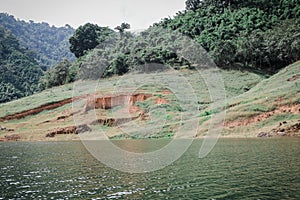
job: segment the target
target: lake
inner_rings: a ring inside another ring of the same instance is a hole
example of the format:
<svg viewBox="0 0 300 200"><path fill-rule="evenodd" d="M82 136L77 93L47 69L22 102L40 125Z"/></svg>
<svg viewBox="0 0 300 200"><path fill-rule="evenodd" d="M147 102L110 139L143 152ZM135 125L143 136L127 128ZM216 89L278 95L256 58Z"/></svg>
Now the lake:
<svg viewBox="0 0 300 200"><path fill-rule="evenodd" d="M199 149L203 140L195 140L186 153L179 159L172 164L160 170L148 173L132 174L111 169L100 162L89 153L81 142L18 142L0 143L0 176L0 199L263 199L300 199L300 138L272 138L270 139L220 139L209 155L202 159L198 158ZM134 147L141 141L118 141L119 145ZM149 145L158 143L154 140L148 140Z"/></svg>

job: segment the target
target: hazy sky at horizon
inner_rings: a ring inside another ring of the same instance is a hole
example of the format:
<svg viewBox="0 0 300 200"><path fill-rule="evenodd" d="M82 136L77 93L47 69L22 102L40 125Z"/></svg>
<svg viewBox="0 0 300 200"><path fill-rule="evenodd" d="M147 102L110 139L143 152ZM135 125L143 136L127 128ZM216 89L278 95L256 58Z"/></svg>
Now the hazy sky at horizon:
<svg viewBox="0 0 300 200"><path fill-rule="evenodd" d="M101 26L108 26L112 28L124 22L131 24L132 30L145 29L155 22L157 22L161 19L168 16L173 17L176 13L176 12L184 10L186 0L0 0L0 12L4 12L13 15L21 20L27 21L32 20L36 22L48 22L50 25L61 26L68 24L75 28L88 22L95 23Z"/></svg>

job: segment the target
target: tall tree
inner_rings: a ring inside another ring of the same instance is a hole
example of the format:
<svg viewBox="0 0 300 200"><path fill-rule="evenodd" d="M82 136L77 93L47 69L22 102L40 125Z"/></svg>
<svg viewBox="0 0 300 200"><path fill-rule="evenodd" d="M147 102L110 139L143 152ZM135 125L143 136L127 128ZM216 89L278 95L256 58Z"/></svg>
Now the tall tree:
<svg viewBox="0 0 300 200"><path fill-rule="evenodd" d="M67 60L66 59L49 69L42 78L39 82L39 85L40 89L44 89L65 84L71 81L73 81L72 77L70 77L70 71L71 63Z"/></svg>
<svg viewBox="0 0 300 200"><path fill-rule="evenodd" d="M186 4L186 9L189 10L195 10L201 7L202 4L202 0L188 0L184 3Z"/></svg>
<svg viewBox="0 0 300 200"><path fill-rule="evenodd" d="M116 31L117 29L122 35L126 29L130 29L130 24L123 22L125 23L123 23L119 26L115 27Z"/></svg>
<svg viewBox="0 0 300 200"><path fill-rule="evenodd" d="M114 32L107 27L101 27L95 24L88 23L84 25L79 27L75 32L73 36L69 39L71 52L75 54L76 57L80 57L84 55L86 51L93 49L102 42L105 38L106 37L113 33Z"/></svg>

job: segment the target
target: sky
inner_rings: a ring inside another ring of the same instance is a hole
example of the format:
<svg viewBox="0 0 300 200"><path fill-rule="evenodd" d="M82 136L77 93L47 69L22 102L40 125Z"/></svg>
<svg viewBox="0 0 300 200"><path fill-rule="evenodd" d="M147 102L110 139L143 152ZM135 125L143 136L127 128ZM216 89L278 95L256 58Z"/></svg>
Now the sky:
<svg viewBox="0 0 300 200"><path fill-rule="evenodd" d="M18 19L27 21L32 20L36 22L45 22L59 27L68 24L75 28L88 22L97 24L101 26L108 26L113 28L119 25L123 22L128 22L131 26L131 30L138 30L147 28L155 22L157 22L164 17L173 16L179 11L185 10L185 0L0 0L0 12L4 12L13 15Z"/></svg>

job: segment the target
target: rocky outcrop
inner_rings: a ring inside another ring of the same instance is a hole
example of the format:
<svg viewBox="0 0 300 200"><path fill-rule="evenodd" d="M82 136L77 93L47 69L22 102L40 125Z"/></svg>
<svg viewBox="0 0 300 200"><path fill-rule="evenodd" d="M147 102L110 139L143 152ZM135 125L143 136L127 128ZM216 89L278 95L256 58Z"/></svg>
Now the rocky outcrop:
<svg viewBox="0 0 300 200"><path fill-rule="evenodd" d="M13 135L5 135L4 138L0 138L0 141L17 141L21 139L20 135L16 134L11 134Z"/></svg>
<svg viewBox="0 0 300 200"><path fill-rule="evenodd" d="M13 129L9 129L5 127L1 126L0 127L0 131L4 131L13 132L15 130Z"/></svg>
<svg viewBox="0 0 300 200"><path fill-rule="evenodd" d="M262 132L257 135L257 137L264 137L281 136L300 136L300 119L298 122L294 123L287 123L286 121L282 122L279 123L278 127L272 129L271 131L267 132Z"/></svg>
<svg viewBox="0 0 300 200"><path fill-rule="evenodd" d="M294 75L290 78L287 79L287 81L293 81L297 80L300 76L300 74L295 74L297 75Z"/></svg>
<svg viewBox="0 0 300 200"><path fill-rule="evenodd" d="M295 136L300 135L300 120L299 122L291 124L286 123L285 126L282 122L281 124L283 125L279 125L279 126L275 128L270 131L270 134L276 136Z"/></svg>
<svg viewBox="0 0 300 200"><path fill-rule="evenodd" d="M121 118L104 118L98 119L92 122L90 125L101 125L106 126L113 127L129 122L134 120L137 119L143 115L141 114L139 114L139 115L135 117Z"/></svg>
<svg viewBox="0 0 300 200"><path fill-rule="evenodd" d="M86 132L90 132L92 130L85 124L77 126L72 126L60 128L56 128L49 131L48 132L46 135L46 137L54 137L59 134L78 134Z"/></svg>
<svg viewBox="0 0 300 200"><path fill-rule="evenodd" d="M256 136L259 137L272 137L272 135L270 133L266 132L261 132Z"/></svg>

